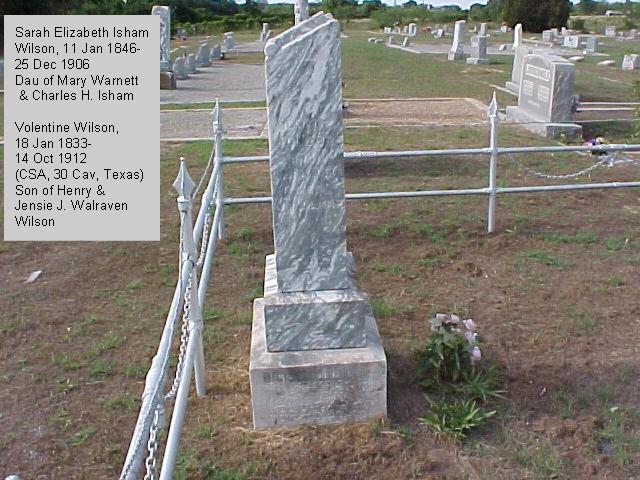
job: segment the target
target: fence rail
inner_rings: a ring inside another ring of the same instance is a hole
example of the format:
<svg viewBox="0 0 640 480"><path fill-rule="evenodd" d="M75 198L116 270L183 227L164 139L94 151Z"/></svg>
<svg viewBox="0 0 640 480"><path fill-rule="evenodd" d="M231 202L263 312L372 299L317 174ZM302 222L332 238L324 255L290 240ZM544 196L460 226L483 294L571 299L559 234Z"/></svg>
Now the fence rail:
<svg viewBox="0 0 640 480"><path fill-rule="evenodd" d="M196 393L200 396L206 395L204 359L202 339L202 313L211 276L211 270L218 240L224 236L224 205L271 203L270 196L235 198L224 197L222 178L224 164L269 161L269 156L224 156L222 147L223 127L221 110L217 101L213 113L214 148L199 186L192 181L183 158L178 176L174 183L181 220L179 271L178 279L157 352L147 373L141 407L119 480L132 480L140 478L144 466L144 480L169 480L173 476L192 378L195 378ZM488 185L484 188L352 193L346 195L347 200L469 195L488 195L487 229L490 233L495 230L496 195L507 194L593 189L640 187L640 181L510 187L498 186L496 182L499 156L530 153L586 152L602 154L623 151L640 151L640 145L558 146L528 147L498 147L499 117L495 94L488 110L490 129L488 147L444 150L391 151L387 152L370 151L344 152L344 160L385 158L478 155L489 155ZM165 428L165 412L170 402L174 402L169 424L161 471L157 473L158 430ZM167 392L170 359L178 321L182 317L182 323L179 353L173 381ZM208 178L195 222L192 217L195 199L204 180ZM596 167L592 166L578 173L589 172ZM545 178L560 178L564 176L546 176ZM563 177L572 179L576 173Z"/></svg>

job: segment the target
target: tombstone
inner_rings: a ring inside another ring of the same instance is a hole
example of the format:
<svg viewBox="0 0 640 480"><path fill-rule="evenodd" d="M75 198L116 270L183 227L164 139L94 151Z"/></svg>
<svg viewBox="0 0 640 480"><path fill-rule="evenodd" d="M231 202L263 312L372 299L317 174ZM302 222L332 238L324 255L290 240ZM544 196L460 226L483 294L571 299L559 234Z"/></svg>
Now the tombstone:
<svg viewBox="0 0 640 480"><path fill-rule="evenodd" d="M387 40L387 44L389 45L393 45L395 43L394 40L394 36L392 35L390 35Z"/></svg>
<svg viewBox="0 0 640 480"><path fill-rule="evenodd" d="M308 0L294 0L294 26L301 22L307 20L309 17L309 11Z"/></svg>
<svg viewBox="0 0 640 480"><path fill-rule="evenodd" d="M199 46L196 58L196 63L197 67L207 67L211 65L211 53L210 48L207 43L203 43Z"/></svg>
<svg viewBox="0 0 640 480"><path fill-rule="evenodd" d="M406 35L408 34L409 29L408 25L405 25L403 28L402 33Z"/></svg>
<svg viewBox="0 0 640 480"><path fill-rule="evenodd" d="M636 39L638 35L638 33L637 29L631 29L629 32L629 38L632 39Z"/></svg>
<svg viewBox="0 0 640 480"><path fill-rule="evenodd" d="M410 23L408 26L408 35L413 37L417 35L417 25L414 23Z"/></svg>
<svg viewBox="0 0 640 480"><path fill-rule="evenodd" d="M515 26L514 31L514 36L513 47L512 47L514 50L521 46L522 42L523 28L521 23L519 23Z"/></svg>
<svg viewBox="0 0 640 480"><path fill-rule="evenodd" d="M176 58L173 64L173 70L176 80L184 80L188 78L188 75L185 66L185 59L182 55Z"/></svg>
<svg viewBox="0 0 640 480"><path fill-rule="evenodd" d="M376 38L374 37L369 37L368 39L368 43L375 43Z"/></svg>
<svg viewBox="0 0 640 480"><path fill-rule="evenodd" d="M405 36L407 37L404 37L402 45L404 47L409 47L410 45L410 41L409 36Z"/></svg>
<svg viewBox="0 0 640 480"><path fill-rule="evenodd" d="M444 29L440 28L441 29L437 29L436 33L435 38L443 38L445 34Z"/></svg>
<svg viewBox="0 0 640 480"><path fill-rule="evenodd" d="M262 31L260 32L259 41L261 41L263 42L267 40L267 37L266 39L269 29L269 23L262 23Z"/></svg>
<svg viewBox="0 0 640 480"><path fill-rule="evenodd" d="M486 36L487 34L487 23L481 23L480 25L479 36Z"/></svg>
<svg viewBox="0 0 640 480"><path fill-rule="evenodd" d="M392 32L392 28L390 27L384 27L384 33L387 33L388 34Z"/></svg>
<svg viewBox="0 0 640 480"><path fill-rule="evenodd" d="M576 35L569 35L564 37L563 44L564 47L569 48L576 49L580 47L580 37Z"/></svg>
<svg viewBox="0 0 640 480"><path fill-rule="evenodd" d="M376 39L374 43L377 44L382 44L385 42L381 39Z"/></svg>
<svg viewBox="0 0 640 480"><path fill-rule="evenodd" d="M627 71L633 71L638 69L639 61L639 55L633 54L628 54L630 55L625 55L622 64L621 69Z"/></svg>
<svg viewBox="0 0 640 480"><path fill-rule="evenodd" d="M192 74L197 73L197 66L196 55L194 54L189 54L186 58L185 64L186 70L188 74Z"/></svg>
<svg viewBox="0 0 640 480"><path fill-rule="evenodd" d="M534 53L525 56L523 64L522 76L517 107L507 107L507 120L522 124L525 129L549 137L556 137L562 134L572 137L580 135L582 127L572 122L572 113L575 100L574 83L574 65L561 57L553 55L538 54Z"/></svg>
<svg viewBox="0 0 640 480"><path fill-rule="evenodd" d="M583 61L585 57L581 56L572 56L567 59L573 63L575 63Z"/></svg>
<svg viewBox="0 0 640 480"><path fill-rule="evenodd" d="M450 50L448 56L449 61L463 60L465 57L464 51L463 42L465 31L465 27L466 23L465 20L460 20L455 23L454 36L453 42Z"/></svg>
<svg viewBox="0 0 640 480"><path fill-rule="evenodd" d="M482 36L473 36L472 39L472 52L471 57L466 59L466 63L469 64L478 65L489 64L489 60L487 57L487 41L486 37Z"/></svg>
<svg viewBox="0 0 640 480"><path fill-rule="evenodd" d="M617 35L617 27L615 26L607 26L605 29L605 36L611 38L615 38Z"/></svg>
<svg viewBox="0 0 640 480"><path fill-rule="evenodd" d="M176 88L176 79L174 74L171 70L170 59L170 9L166 6L152 6L152 15L157 15L160 20L160 53L159 57L160 63L160 89L165 89L170 90Z"/></svg>
<svg viewBox="0 0 640 480"><path fill-rule="evenodd" d="M614 65L617 63L613 60L605 60L600 62L597 64L601 66L605 66L609 67Z"/></svg>
<svg viewBox="0 0 640 480"><path fill-rule="evenodd" d="M218 61L221 59L221 48L220 44L215 44L211 49L211 53L210 60L211 62Z"/></svg>
<svg viewBox="0 0 640 480"><path fill-rule="evenodd" d="M553 35L551 31L552 30L544 30L542 33L542 40L545 42L552 43L554 39L553 40Z"/></svg>
<svg viewBox="0 0 640 480"><path fill-rule="evenodd" d="M599 52L599 42L597 37L593 37L589 36L591 37L587 37L586 44L586 50L591 53L595 53Z"/></svg>
<svg viewBox="0 0 640 480"><path fill-rule="evenodd" d="M346 247L340 33L340 23L331 16L319 13L270 40L265 47L265 63L274 246L276 254L266 258L264 298L255 299L249 372L254 428L259 429L307 424L333 424L363 420L386 414L386 358L368 299L358 288L353 279L353 258Z"/></svg>
<svg viewBox="0 0 640 480"><path fill-rule="evenodd" d="M509 29L507 25L502 25L500 29L500 32L503 33L508 33Z"/></svg>
<svg viewBox="0 0 640 480"><path fill-rule="evenodd" d="M558 38L560 34L560 33L558 28L552 28L551 31L553 35L554 39Z"/></svg>
<svg viewBox="0 0 640 480"><path fill-rule="evenodd" d="M224 32L223 37L222 52L225 53L232 51L235 46L235 33L233 32Z"/></svg>

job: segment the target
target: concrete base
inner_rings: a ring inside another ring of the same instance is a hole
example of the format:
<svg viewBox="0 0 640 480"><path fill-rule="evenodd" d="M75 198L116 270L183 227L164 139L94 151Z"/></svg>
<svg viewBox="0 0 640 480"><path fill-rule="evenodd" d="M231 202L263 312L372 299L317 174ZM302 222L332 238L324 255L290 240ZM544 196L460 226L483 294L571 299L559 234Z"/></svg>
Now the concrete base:
<svg viewBox="0 0 640 480"><path fill-rule="evenodd" d="M173 72L160 72L160 90L172 90L176 88L176 80L175 76Z"/></svg>
<svg viewBox="0 0 640 480"><path fill-rule="evenodd" d="M283 426L294 426L304 424L338 424L365 420L386 414L387 384L387 370L386 359L373 314L369 312L365 321L367 347L360 348L271 353L267 351L264 321L264 299L259 298L254 301L252 338L249 370L254 428L258 430Z"/></svg>
<svg viewBox="0 0 640 480"><path fill-rule="evenodd" d="M507 107L506 112L506 118L507 122L522 123L522 127L534 133L550 138L557 138L561 136L572 138L582 137L582 126L572 123L545 123L527 114L517 107Z"/></svg>
<svg viewBox="0 0 640 480"><path fill-rule="evenodd" d="M265 310L269 308L270 299L279 295L274 277L275 258L271 255L267 257L267 266L265 273L265 297L254 300L252 338L249 368L254 428L259 429L306 424L337 424L365 420L386 414L386 358L374 317L365 295L360 292L359 308L350 311L350 315L362 316L359 330L363 332L364 346L355 348L332 348L292 351L268 351L265 323ZM333 325L327 335L339 333L340 325Z"/></svg>
<svg viewBox="0 0 640 480"><path fill-rule="evenodd" d="M466 61L467 64L476 65L486 65L490 63L489 59L473 58L467 58Z"/></svg>
<svg viewBox="0 0 640 480"><path fill-rule="evenodd" d="M506 88L514 93L519 95L519 86L517 83L509 81L507 81L505 85Z"/></svg>

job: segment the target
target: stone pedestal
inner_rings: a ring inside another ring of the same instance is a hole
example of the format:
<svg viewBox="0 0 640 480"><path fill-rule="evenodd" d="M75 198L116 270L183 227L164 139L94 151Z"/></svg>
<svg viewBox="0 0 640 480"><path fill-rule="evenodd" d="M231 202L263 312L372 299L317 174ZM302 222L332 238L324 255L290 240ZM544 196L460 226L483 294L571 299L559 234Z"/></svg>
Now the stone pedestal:
<svg viewBox="0 0 640 480"><path fill-rule="evenodd" d="M160 72L160 90L171 90L176 88L176 78L173 72Z"/></svg>
<svg viewBox="0 0 640 480"><path fill-rule="evenodd" d="M524 129L548 138L557 138L563 135L570 138L580 138L582 135L582 126L574 123L557 123L549 122L547 123L541 122L539 118L529 115L524 111L517 107L509 106L506 110L506 122L521 123Z"/></svg>
<svg viewBox="0 0 640 480"><path fill-rule="evenodd" d="M278 297L274 255L267 256L264 298L259 298L254 301L252 334L249 373L250 381L254 428L258 429L305 424L336 424L364 420L377 416L386 415L386 358L371 309L366 301L352 314L352 318L363 325L360 329L367 344L361 347L349 348L278 351L269 351L265 323L265 314L274 297ZM366 296L358 291L359 299L366 300ZM316 301L316 306L324 303Z"/></svg>

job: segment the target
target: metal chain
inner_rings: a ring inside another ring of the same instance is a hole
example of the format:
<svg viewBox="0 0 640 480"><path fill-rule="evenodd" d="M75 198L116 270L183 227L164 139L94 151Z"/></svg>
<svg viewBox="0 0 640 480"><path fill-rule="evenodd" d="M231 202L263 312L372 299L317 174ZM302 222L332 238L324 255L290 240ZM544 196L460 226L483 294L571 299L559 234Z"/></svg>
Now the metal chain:
<svg viewBox="0 0 640 480"><path fill-rule="evenodd" d="M521 169L527 173L531 174L540 178L549 179L569 179L588 174L600 167L613 167L619 164L635 164L635 160L617 157L613 155L609 155L605 156L600 160L594 164L584 169L574 173L563 175L556 175L539 172L527 167L517 160L509 153L508 158L513 162Z"/></svg>
<svg viewBox="0 0 640 480"><path fill-rule="evenodd" d="M210 228L211 215L208 212L205 217L205 220L203 228L203 232L201 242L200 254L196 264L197 267L201 267L204 262L208 244L208 240Z"/></svg>
<svg viewBox="0 0 640 480"><path fill-rule="evenodd" d="M149 439L147 443L147 449L149 453L145 461L146 472L143 480L155 480L157 472L157 460L156 455L158 447L157 439L157 435L159 420L159 406L157 406L154 412L154 418L149 431Z"/></svg>
<svg viewBox="0 0 640 480"><path fill-rule="evenodd" d="M190 309L191 301L191 279L189 279L185 290L183 310L183 318L180 342L180 350L174 378L170 391L163 397L166 401L174 398L177 392L180 381L182 377L182 373L184 368L184 360L186 353L187 346L190 333L189 328Z"/></svg>

